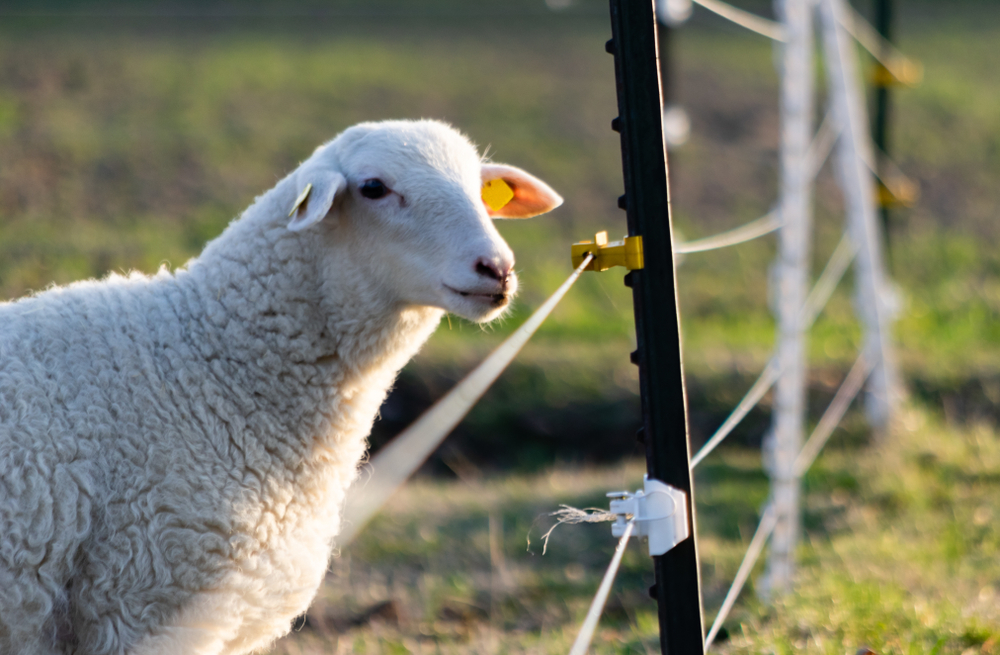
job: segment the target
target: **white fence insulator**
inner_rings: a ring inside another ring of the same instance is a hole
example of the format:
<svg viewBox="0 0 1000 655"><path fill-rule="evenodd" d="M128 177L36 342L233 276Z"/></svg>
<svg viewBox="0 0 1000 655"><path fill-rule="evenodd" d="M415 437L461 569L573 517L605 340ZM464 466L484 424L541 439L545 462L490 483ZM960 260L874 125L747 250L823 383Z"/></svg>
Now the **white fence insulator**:
<svg viewBox="0 0 1000 655"><path fill-rule="evenodd" d="M768 503L746 553L733 582L706 638L705 645L705 651L710 647L727 617L761 553L768 538L776 526L777 516L772 505Z"/></svg>
<svg viewBox="0 0 1000 655"><path fill-rule="evenodd" d="M718 0L694 0L695 3L744 28L777 41L784 41L786 37L782 25L776 22L761 17Z"/></svg>
<svg viewBox="0 0 1000 655"><path fill-rule="evenodd" d="M690 523L687 510L687 494L683 491L646 475L644 479L644 490L637 490L634 494L626 491L607 493L610 500L610 513L615 514L617 518L612 526L612 534L617 537L622 537L627 526L634 522L638 525L633 534L638 537L646 537L650 557L663 555L690 536Z"/></svg>
<svg viewBox="0 0 1000 655"><path fill-rule="evenodd" d="M688 254L713 250L740 244L760 237L775 231L782 226L782 222L777 212L773 210L764 216L732 230L713 236L677 244L674 251L679 254Z"/></svg>
<svg viewBox="0 0 1000 655"><path fill-rule="evenodd" d="M674 28L678 27L687 21L690 17L692 13L692 4L691 0L656 0L655 4L655 8L657 19L663 24Z"/></svg>
<svg viewBox="0 0 1000 655"><path fill-rule="evenodd" d="M531 336L541 325L594 257L589 254L583 262L555 292L514 332L475 369L426 412L378 453L368 466L372 473L366 481L363 476L348 490L341 531L336 543L342 547L349 543L390 497L422 464L462 419L513 359Z"/></svg>
<svg viewBox="0 0 1000 655"><path fill-rule="evenodd" d="M585 655L588 650L614 580L627 544L635 525L635 521L629 521L619 541L613 558L604 576L590 607L576 639L571 648L569 655Z"/></svg>

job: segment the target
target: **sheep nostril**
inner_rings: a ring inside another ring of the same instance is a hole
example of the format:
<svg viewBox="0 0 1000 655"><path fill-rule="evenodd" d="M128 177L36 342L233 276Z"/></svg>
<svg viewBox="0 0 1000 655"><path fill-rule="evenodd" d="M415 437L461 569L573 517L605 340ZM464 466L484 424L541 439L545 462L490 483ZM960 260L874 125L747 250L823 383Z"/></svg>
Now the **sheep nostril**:
<svg viewBox="0 0 1000 655"><path fill-rule="evenodd" d="M476 263L475 270L479 274L494 280L501 282L506 278L506 275L502 274L498 267L490 262L481 260Z"/></svg>

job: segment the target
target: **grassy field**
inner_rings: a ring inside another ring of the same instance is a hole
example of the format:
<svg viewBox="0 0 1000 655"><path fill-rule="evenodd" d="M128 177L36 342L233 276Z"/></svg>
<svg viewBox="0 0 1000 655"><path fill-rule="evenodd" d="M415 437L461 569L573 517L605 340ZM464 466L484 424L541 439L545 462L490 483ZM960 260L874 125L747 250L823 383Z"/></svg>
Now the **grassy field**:
<svg viewBox="0 0 1000 655"><path fill-rule="evenodd" d="M6 16L0 22L0 299L109 271L179 266L317 145L358 120L425 116L450 120L500 160L527 168L552 184L568 201L548 218L499 225L517 254L523 292L510 318L488 327L448 321L404 373L372 436L376 446L399 430L529 314L569 274L569 244L602 229L624 231L618 141L608 124L616 112L604 3L586 1L559 15L527 1L463 9L435 0L430 18L397 6L387 19L357 3L324 16L184 15L183 3L155 18L89 14ZM905 3L900 45L925 65L925 84L897 93L894 158L921 188L919 205L893 215L891 268L904 302L895 333L913 402L889 440L872 447L861 416L852 414L806 481L809 495L797 593L770 606L745 592L721 651L850 653L862 644L890 653L1000 653L1000 438L1000 228L994 218L1000 202L1000 80L994 71L1000 12L994 2ZM543 557L538 539L558 503L603 506L606 490L638 487L641 476L633 434L638 422L630 295L616 272L585 277L436 458L430 470L447 475L420 478L334 563L321 600L300 629L277 647L281 653L565 652L614 546L607 526L560 526ZM700 238L759 217L774 203L777 175L777 83L770 44L699 14L676 38L678 95L692 116L692 140L670 156L675 223L682 238ZM679 272L693 439L703 440L745 391L774 346L767 287L773 237L733 249L685 257ZM768 400L699 472L698 503L706 608L719 606L767 493L756 447L770 416ZM648 559L632 545L598 639L598 653L652 652L656 631ZM853 358L859 339L847 279L811 335L811 404L819 411ZM839 239L841 201L831 172L818 178L815 253L817 272Z"/></svg>
<svg viewBox="0 0 1000 655"><path fill-rule="evenodd" d="M864 644L879 653L1000 653L1000 509L996 502L1000 473L1000 442L992 428L982 425L960 430L947 428L921 410L909 409L892 437L876 449L833 448L805 478L807 538L800 551L801 571L796 593L769 606L756 600L751 586L726 624L729 639L718 645L719 653L851 653ZM611 467L555 468L542 474L471 477L461 481L419 480L406 488L360 538L334 560L322 596L299 630L278 643L277 653L566 653L615 546L608 524L561 526L553 532L544 556L539 538L553 522L546 514L564 503L579 507L606 506L605 491L640 487L643 463L632 461ZM768 489L756 454L743 450L729 450L700 469L697 481L701 552L707 619L712 619L740 562ZM658 653L655 605L644 595L653 578L641 544L630 545L591 653Z"/></svg>

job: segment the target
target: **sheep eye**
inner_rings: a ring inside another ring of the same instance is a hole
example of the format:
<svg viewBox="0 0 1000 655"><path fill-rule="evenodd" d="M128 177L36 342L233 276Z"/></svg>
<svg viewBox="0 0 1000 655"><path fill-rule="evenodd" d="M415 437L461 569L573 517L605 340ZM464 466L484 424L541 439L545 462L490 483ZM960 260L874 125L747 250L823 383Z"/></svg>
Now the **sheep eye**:
<svg viewBox="0 0 1000 655"><path fill-rule="evenodd" d="M362 196L369 199L378 199L383 197L389 193L389 190L382 180L376 178L372 178L364 181L360 186L359 189Z"/></svg>

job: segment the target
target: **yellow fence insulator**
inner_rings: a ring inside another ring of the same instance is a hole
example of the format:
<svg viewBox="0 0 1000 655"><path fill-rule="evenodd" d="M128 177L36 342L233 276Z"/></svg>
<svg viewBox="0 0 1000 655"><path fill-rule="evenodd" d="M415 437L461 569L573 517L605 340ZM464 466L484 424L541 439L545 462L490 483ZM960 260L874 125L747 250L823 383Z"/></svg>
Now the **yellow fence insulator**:
<svg viewBox="0 0 1000 655"><path fill-rule="evenodd" d="M584 270L600 272L616 266L622 266L629 270L635 270L644 268L642 240L641 236L626 237L620 241L609 242L607 232L601 231L595 235L593 240L584 241L572 244L571 251L573 266L577 267L581 264L588 253L594 254L594 259Z"/></svg>

